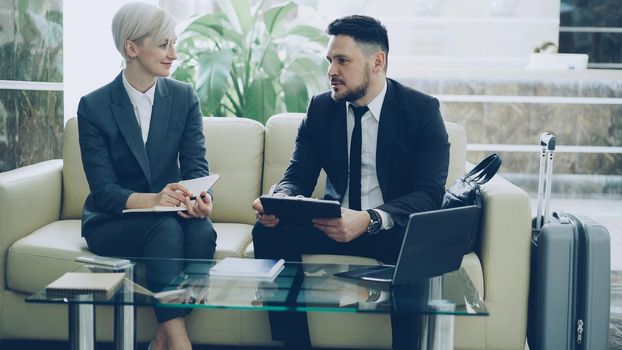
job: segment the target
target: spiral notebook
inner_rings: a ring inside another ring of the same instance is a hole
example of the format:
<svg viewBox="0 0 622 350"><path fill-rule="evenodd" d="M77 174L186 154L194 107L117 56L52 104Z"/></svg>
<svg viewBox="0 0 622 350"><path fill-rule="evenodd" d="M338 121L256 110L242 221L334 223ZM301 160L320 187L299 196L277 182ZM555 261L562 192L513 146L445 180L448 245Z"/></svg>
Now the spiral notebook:
<svg viewBox="0 0 622 350"><path fill-rule="evenodd" d="M100 273L78 272L68 272L59 278L46 286L46 292L68 294L84 294L89 293L111 295L119 286L124 279L126 273Z"/></svg>

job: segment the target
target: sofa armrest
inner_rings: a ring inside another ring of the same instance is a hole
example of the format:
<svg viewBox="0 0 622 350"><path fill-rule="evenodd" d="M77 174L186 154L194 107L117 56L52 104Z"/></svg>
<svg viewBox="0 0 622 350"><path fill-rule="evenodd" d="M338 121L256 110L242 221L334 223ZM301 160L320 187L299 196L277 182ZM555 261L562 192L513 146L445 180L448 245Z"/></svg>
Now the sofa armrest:
<svg viewBox="0 0 622 350"><path fill-rule="evenodd" d="M2 261L0 265L4 266L5 252L14 242L41 227L52 222L59 220L62 196L62 172L63 160L55 159L20 168L0 174L0 247L2 254Z"/></svg>
<svg viewBox="0 0 622 350"><path fill-rule="evenodd" d="M530 201L526 192L497 174L489 183L481 187L484 205L481 242L479 254L482 264L485 287L485 302L490 312L490 316L486 322L486 349L523 349L525 342L530 262L530 228L531 222Z"/></svg>

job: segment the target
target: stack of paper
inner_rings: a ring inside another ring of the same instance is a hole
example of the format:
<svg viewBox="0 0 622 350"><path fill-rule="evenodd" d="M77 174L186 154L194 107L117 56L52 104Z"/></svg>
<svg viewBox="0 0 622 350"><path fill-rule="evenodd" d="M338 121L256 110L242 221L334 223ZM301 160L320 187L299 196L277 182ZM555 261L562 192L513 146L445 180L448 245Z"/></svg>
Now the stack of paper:
<svg viewBox="0 0 622 350"><path fill-rule="evenodd" d="M210 276L227 277L246 277L271 279L277 276L283 268L285 261L282 259L278 260L264 259L255 259L235 258L227 257L216 264L209 272Z"/></svg>

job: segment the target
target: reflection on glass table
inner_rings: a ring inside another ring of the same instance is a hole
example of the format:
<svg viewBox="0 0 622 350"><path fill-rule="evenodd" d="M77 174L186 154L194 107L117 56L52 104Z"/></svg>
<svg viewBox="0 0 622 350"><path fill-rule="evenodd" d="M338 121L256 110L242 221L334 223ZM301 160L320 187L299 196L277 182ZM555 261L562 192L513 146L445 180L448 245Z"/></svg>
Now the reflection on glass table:
<svg viewBox="0 0 622 350"><path fill-rule="evenodd" d="M273 311L352 313L408 313L421 314L424 320L422 328L423 339L429 341L434 337L453 338L453 316L487 316L488 312L481 298L466 273L462 269L436 277L422 279L415 284L391 288L388 284L335 277L335 273L367 267L360 265L286 263L280 274L274 280L241 277L231 278L210 276L209 271L217 261L213 260L191 260L128 258L133 261L131 266L122 270L127 274L124 283L111 298L87 294L73 294L61 295L48 293L43 289L27 298L26 302L68 304L70 312L70 341L73 348L91 348L94 344L94 327L93 306L101 304L115 306L115 341L123 345L116 348L134 348L135 340L126 336L134 334L134 306L146 306L188 308L208 308ZM84 265L78 271L91 273L110 272L108 268ZM443 323L433 318L439 315L451 316ZM439 327L444 327L445 332L439 336ZM163 282L163 275L168 282Z"/></svg>

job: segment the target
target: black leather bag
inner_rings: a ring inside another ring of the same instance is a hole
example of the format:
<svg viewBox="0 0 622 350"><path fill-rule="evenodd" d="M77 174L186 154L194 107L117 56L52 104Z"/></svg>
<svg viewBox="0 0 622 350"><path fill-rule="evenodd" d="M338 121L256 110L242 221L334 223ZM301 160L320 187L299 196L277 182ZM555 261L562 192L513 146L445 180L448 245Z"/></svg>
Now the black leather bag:
<svg viewBox="0 0 622 350"><path fill-rule="evenodd" d="M480 186L486 183L495 175L502 163L501 158L496 154L492 154L486 158L465 175L457 179L455 184L450 187L446 192L444 196L441 209L445 209L473 205L478 206L478 217L470 234L466 244L465 254L474 250L478 243L481 230L482 200L480 190Z"/></svg>

